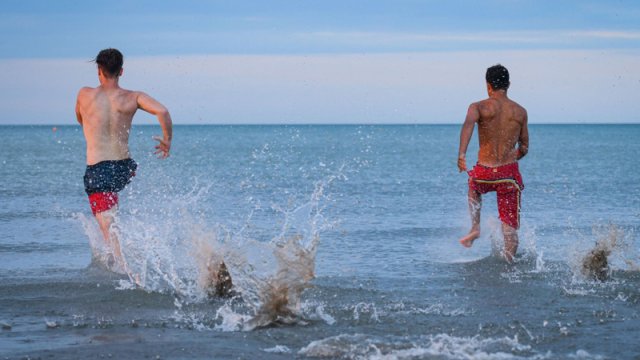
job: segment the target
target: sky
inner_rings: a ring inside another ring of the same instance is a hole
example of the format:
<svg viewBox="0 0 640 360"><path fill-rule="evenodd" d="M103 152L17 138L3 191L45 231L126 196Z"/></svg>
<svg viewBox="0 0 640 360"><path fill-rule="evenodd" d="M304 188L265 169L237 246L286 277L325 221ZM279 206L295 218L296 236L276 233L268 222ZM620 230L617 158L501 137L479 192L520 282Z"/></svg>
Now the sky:
<svg viewBox="0 0 640 360"><path fill-rule="evenodd" d="M485 68L500 62L511 71L510 97L528 109L530 123L640 123L640 1L593 1L499 0L477 1L385 0L195 1L141 1L3 0L0 9L0 124L75 124L74 101L81 86L99 86L93 57L103 48L118 47L125 55L124 75L119 82L123 88L145 91L168 107L176 124L412 124L429 123L460 124L470 103L486 98ZM139 113L136 123L153 123L155 118Z"/></svg>

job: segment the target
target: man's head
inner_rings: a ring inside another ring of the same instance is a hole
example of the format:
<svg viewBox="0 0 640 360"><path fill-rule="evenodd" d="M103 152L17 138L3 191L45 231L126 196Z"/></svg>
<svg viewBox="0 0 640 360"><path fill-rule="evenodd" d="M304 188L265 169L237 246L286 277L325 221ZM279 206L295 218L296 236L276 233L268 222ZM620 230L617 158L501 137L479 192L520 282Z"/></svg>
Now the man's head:
<svg viewBox="0 0 640 360"><path fill-rule="evenodd" d="M494 91L501 90L506 90L510 87L509 73L507 69L503 66L498 64L488 68L486 72L486 81L491 87Z"/></svg>
<svg viewBox="0 0 640 360"><path fill-rule="evenodd" d="M100 51L98 55L96 56L95 61L98 66L106 78L115 78L121 75L123 63L123 57L122 53L118 50L113 48L109 48Z"/></svg>

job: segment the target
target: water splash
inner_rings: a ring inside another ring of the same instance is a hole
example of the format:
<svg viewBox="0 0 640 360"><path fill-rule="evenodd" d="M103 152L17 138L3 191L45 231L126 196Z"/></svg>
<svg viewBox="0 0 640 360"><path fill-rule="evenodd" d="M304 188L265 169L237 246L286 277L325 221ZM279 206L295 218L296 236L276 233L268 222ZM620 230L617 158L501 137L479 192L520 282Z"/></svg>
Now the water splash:
<svg viewBox="0 0 640 360"><path fill-rule="evenodd" d="M137 200L135 204L129 204L128 212L122 212L116 217L112 231L120 240L126 267L119 272L129 275L129 280L121 280L118 289L140 288L146 291L173 294L176 298L176 312L174 319L195 328L214 328L222 330L250 330L276 323L305 323L301 303L301 296L314 277L316 253L322 231L332 226L322 214L327 197L324 193L326 187L341 176L337 175L316 183L314 190L307 202L297 207L291 205L287 210L273 204L269 222L282 222L281 228L267 239L251 237L246 229L253 227L252 211L241 228L234 230L220 224L211 224L203 211L198 211L200 203L205 201L210 186L201 187L196 184L187 194L164 197L160 201L152 196ZM185 305L207 302L216 291L222 263L226 265L232 279L235 296L214 312L195 314L193 308ZM82 215L77 215L88 236L95 258L104 265L109 253L94 220ZM318 314L328 322L334 320L321 309ZM163 211L157 211L159 202ZM107 268L112 271L119 269Z"/></svg>
<svg viewBox="0 0 640 360"><path fill-rule="evenodd" d="M316 253L321 231L331 226L323 217L321 201L326 183L318 182L312 195L308 202L289 211L276 208L283 216L284 220L280 233L267 242L244 238L239 241L238 246L227 254L225 258L232 272L236 288L252 311L251 318L240 325L242 330L249 330L274 323L302 323L301 293L310 286L310 282L314 277Z"/></svg>
<svg viewBox="0 0 640 360"><path fill-rule="evenodd" d="M72 219L81 225L88 238L92 254L91 265L121 275L127 275L126 265L120 261L115 261L114 248L105 242L103 236L95 219L87 217L84 213L75 213L71 215Z"/></svg>
<svg viewBox="0 0 640 360"><path fill-rule="evenodd" d="M606 225L597 225L593 227L591 236L583 236L578 243L579 249L574 249L570 258L569 264L575 279L583 279L606 280L611 276L614 270L619 270L638 271L640 268L636 262L635 249L633 246L633 231L625 229L615 224L610 224ZM595 244L591 245L586 245L583 243L592 241L595 237Z"/></svg>
<svg viewBox="0 0 640 360"><path fill-rule="evenodd" d="M545 271L544 262L542 258L542 252L538 253L536 242L537 236L534 227L523 225L518 232L519 243L514 262L516 264L524 264L535 263L535 271L540 272ZM497 217L490 217L486 220L490 232L489 236L491 243L491 256L495 258L505 259L504 250L504 237L502 231L502 222Z"/></svg>

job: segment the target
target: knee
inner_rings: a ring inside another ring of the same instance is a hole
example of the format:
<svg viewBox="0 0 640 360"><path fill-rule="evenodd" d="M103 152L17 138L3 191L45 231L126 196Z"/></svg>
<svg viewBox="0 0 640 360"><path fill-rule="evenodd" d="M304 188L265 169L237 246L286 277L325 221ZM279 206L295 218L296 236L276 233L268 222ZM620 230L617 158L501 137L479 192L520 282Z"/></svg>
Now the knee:
<svg viewBox="0 0 640 360"><path fill-rule="evenodd" d="M503 223L502 226L503 235L506 237L510 237L508 238L515 240L517 243L518 239L517 234L517 229L516 229L511 226L507 224Z"/></svg>

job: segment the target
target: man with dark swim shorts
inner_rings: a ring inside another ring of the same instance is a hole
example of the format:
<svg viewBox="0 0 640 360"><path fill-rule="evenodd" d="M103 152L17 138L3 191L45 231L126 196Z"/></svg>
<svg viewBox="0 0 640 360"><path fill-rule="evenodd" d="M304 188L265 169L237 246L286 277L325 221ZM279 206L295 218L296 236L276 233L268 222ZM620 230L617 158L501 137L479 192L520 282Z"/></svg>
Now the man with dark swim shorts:
<svg viewBox="0 0 640 360"><path fill-rule="evenodd" d="M119 79L123 72L123 57L119 50L113 49L107 49L100 51L95 60L98 68L99 86L95 88L85 87L80 90L77 97L76 110L77 119L83 129L87 145L87 166L84 178L85 190L88 195L91 209L96 218L108 248L113 252L115 261L124 264L119 241L111 228L118 205L118 193L129 183L137 168L137 164L131 158L128 146L128 139L134 114L141 109L157 117L162 129L163 137L153 137L158 141L156 154L163 159L169 156L172 138L172 122L169 112L162 104L143 92L126 90L119 86Z"/></svg>
<svg viewBox="0 0 640 360"><path fill-rule="evenodd" d="M503 255L508 262L512 262L517 250L519 240L517 234L520 224L520 196L524 186L517 161L524 157L528 151L529 140L527 123L528 119L526 110L521 106L507 97L507 91L510 85L508 69L501 65L496 65L487 69L486 78L488 98L479 102L471 104L461 131L458 164L459 171L467 171L466 160L466 153L476 122L478 126L479 144L478 163L468 172L469 178L468 200L472 223L471 231L459 241L464 247L471 247L474 240L480 236L480 215L482 194L493 191L497 193L498 208L505 243Z"/></svg>
<svg viewBox="0 0 640 360"><path fill-rule="evenodd" d="M88 196L91 209L94 215L109 210L118 204L118 192L122 190L131 180L135 173L137 166L136 162L129 158L121 160L105 160L93 165L88 165L84 177L85 190Z"/></svg>

